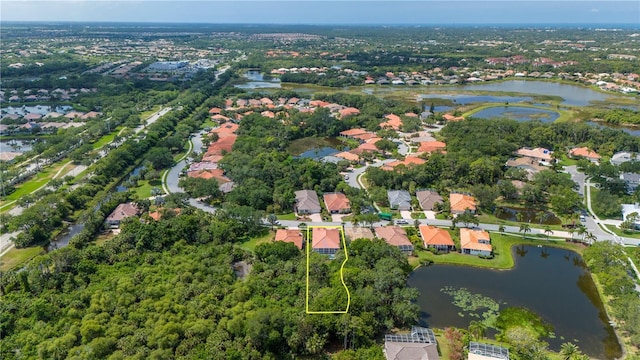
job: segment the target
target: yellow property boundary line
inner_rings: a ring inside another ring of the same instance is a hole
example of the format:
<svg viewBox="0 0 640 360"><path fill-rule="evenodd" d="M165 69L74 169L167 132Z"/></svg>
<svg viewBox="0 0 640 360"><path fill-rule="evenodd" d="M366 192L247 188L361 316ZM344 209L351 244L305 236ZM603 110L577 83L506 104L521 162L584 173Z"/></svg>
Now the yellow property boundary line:
<svg viewBox="0 0 640 360"><path fill-rule="evenodd" d="M348 255L344 231L342 226L307 226L306 233L307 244L306 245L307 264L306 277L306 314L343 314L348 313L350 305L350 300L351 298L349 290L345 282L343 273L344 267L348 259ZM313 242L310 234L312 228L322 228L339 229L344 252L345 252L345 259L342 263L340 269L340 278L343 286L347 294L347 304L345 310L331 311L309 311L309 283L310 255Z"/></svg>

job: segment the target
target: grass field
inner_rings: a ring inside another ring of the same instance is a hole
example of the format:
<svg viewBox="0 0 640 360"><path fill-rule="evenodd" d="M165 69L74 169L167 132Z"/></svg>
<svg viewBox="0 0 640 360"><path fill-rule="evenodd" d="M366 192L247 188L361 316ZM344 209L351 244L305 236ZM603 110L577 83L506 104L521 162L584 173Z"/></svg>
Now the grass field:
<svg viewBox="0 0 640 360"><path fill-rule="evenodd" d="M277 218L280 220L296 220L296 216L295 213L292 212L292 213L283 214L279 215L277 215Z"/></svg>
<svg viewBox="0 0 640 360"><path fill-rule="evenodd" d="M121 131L123 127L121 126L120 126L116 128L112 132L102 137L98 140L92 145L94 150L95 150L102 147L107 144L113 141L116 135Z"/></svg>
<svg viewBox="0 0 640 360"><path fill-rule="evenodd" d="M40 246L34 247L24 248L20 249L14 248L10 250L3 256L0 262L0 271L7 271L19 265L24 264L28 261L36 256L44 253L44 250Z"/></svg>
<svg viewBox="0 0 640 360"><path fill-rule="evenodd" d="M582 246L570 243L555 241L523 239L519 236L491 233L491 241L495 255L493 259L482 259L476 256L465 255L455 252L451 252L447 254L436 255L428 251L416 251L417 256L410 259L411 265L416 265L424 261L431 261L437 264L448 264L461 265L499 269L511 269L514 265L514 261L511 249L513 245L541 245L557 247L575 251L582 255Z"/></svg>
<svg viewBox="0 0 640 360"><path fill-rule="evenodd" d="M270 230L265 234L265 235L252 238L240 244L240 247L250 251L252 252L254 251L256 246L260 244L265 243L272 241L275 237L275 232Z"/></svg>
<svg viewBox="0 0 640 360"><path fill-rule="evenodd" d="M620 229L614 225L606 225L607 228L612 231L617 235L623 237L636 238L640 238L640 232L636 231L629 231L631 230L625 231Z"/></svg>
<svg viewBox="0 0 640 360"><path fill-rule="evenodd" d="M145 199L151 197L151 192L152 188L156 187L157 188L162 189L162 184L160 180L155 180L149 181L145 180L141 180L137 183L141 184L135 188L135 194L138 199Z"/></svg>

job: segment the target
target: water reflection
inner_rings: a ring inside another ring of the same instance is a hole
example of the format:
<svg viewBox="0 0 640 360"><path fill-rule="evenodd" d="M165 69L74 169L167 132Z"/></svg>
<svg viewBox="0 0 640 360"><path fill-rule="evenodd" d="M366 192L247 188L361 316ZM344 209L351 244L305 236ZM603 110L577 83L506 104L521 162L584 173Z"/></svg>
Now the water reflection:
<svg viewBox="0 0 640 360"><path fill-rule="evenodd" d="M557 351L563 342L577 340L581 349L590 356L602 359L613 359L621 355L621 349L617 342L589 273L584 267L581 257L574 252L562 249L523 245L512 248L516 264L512 270L502 271L450 265L435 265L415 270L409 277L408 284L418 289L421 294L417 301L421 311L421 325L441 328L452 326L467 328L473 317L459 315L460 309L452 304L452 297L439 291L445 287L466 288L471 293L483 295L508 306L522 306L532 310L553 326L556 338L544 339L550 344L550 348Z"/></svg>

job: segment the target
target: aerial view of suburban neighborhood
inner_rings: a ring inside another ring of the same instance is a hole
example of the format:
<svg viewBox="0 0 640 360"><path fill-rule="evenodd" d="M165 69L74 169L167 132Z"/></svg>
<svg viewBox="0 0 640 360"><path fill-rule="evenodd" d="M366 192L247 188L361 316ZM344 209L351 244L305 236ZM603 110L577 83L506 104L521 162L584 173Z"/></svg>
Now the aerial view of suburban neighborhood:
<svg viewBox="0 0 640 360"><path fill-rule="evenodd" d="M0 42L0 359L237 359L442 360L640 360L640 15L635 24L562 26L542 25L407 25L274 23L176 22L11 21L1 20ZM65 6L87 7L92 2L68 1ZM135 1L94 6L137 6ZM306 2L267 2L295 7ZM16 8L35 3L14 1Z"/></svg>

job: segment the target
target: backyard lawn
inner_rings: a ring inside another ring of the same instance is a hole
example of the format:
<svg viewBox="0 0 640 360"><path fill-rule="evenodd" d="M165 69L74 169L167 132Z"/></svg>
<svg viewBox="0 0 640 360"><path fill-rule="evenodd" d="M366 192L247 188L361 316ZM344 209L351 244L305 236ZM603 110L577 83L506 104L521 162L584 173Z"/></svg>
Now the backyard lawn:
<svg viewBox="0 0 640 360"><path fill-rule="evenodd" d="M36 256L44 253L43 247L37 246L36 247L20 248L22 249L13 248L3 255L0 261L0 271L7 271L21 264L25 263Z"/></svg>
<svg viewBox="0 0 640 360"><path fill-rule="evenodd" d="M255 250L256 246L260 244L265 243L272 241L275 237L275 232L270 230L265 234L265 235L252 238L240 244L240 248L241 247L252 252Z"/></svg>
<svg viewBox="0 0 640 360"><path fill-rule="evenodd" d="M495 255L493 259L482 259L476 256L464 255L456 252L452 252L445 254L437 255L425 250L416 251L417 258L413 258L410 262L415 265L424 261L431 261L437 264L450 264L502 269L508 269L514 267L514 261L511 249L513 245L544 245L563 248L575 251L581 254L583 247L579 245L558 241L522 239L522 237L511 235L506 235L495 233L491 233L491 243L493 247Z"/></svg>

